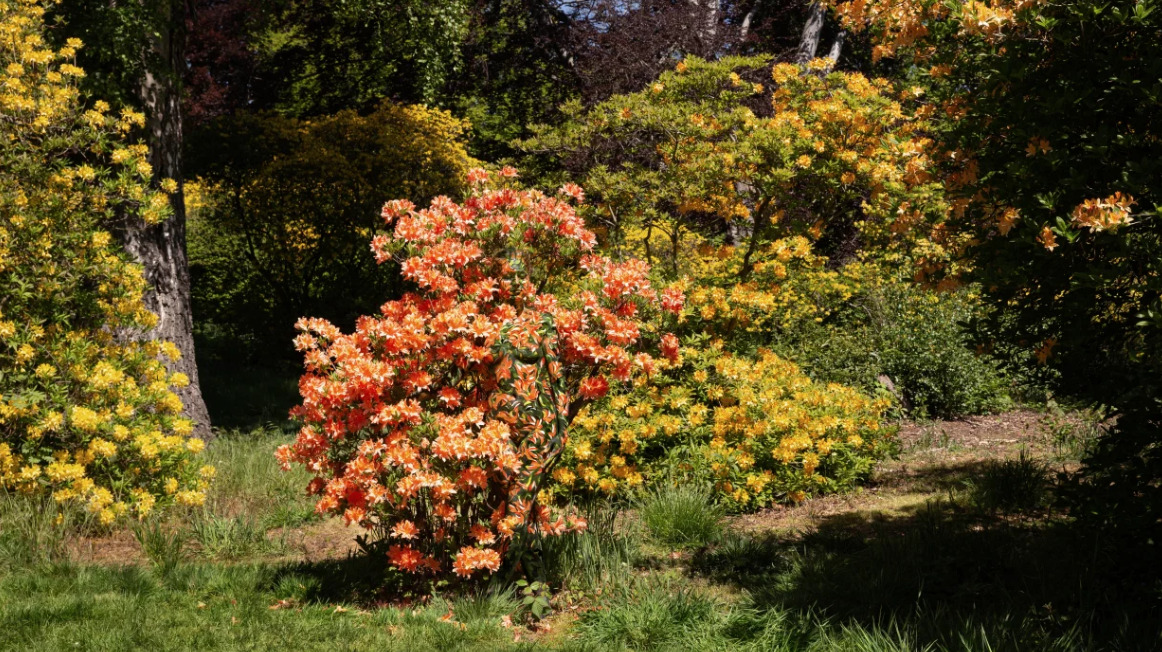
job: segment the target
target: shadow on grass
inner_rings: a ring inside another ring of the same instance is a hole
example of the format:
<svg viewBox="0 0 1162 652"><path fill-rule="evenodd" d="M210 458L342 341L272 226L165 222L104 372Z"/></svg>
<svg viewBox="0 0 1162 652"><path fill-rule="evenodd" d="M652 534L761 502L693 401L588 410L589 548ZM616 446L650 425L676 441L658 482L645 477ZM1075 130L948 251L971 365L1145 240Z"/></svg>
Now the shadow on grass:
<svg viewBox="0 0 1162 652"><path fill-rule="evenodd" d="M399 601L403 594L400 586L392 586L388 581L391 576L385 556L371 556L353 552L345 558L287 564L279 566L271 579L270 589L281 599L293 599L305 602L332 603L347 603L369 608Z"/></svg>
<svg viewBox="0 0 1162 652"><path fill-rule="evenodd" d="M947 493L962 490L991 464L983 460L974 460L953 465L914 463L889 475L874 478L869 486L884 489L906 488L910 491L918 492Z"/></svg>
<svg viewBox="0 0 1162 652"><path fill-rule="evenodd" d="M947 500L936 500L892 513L856 512L826 517L815 532L797 538L783 537L751 538L737 535L695 556L691 572L746 589L755 608L818 614L834 622L872 628L908 628L920 648L1011 650L1162 650L1162 575L1158 550L1131 550L1097 532L1084 532L1063 520L1022 518L967 509Z"/></svg>

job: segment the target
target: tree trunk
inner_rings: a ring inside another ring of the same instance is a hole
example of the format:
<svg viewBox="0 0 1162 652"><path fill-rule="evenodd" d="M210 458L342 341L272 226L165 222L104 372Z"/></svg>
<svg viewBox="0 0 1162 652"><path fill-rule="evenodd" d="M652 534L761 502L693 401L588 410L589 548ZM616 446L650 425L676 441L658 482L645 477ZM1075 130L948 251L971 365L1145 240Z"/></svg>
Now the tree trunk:
<svg viewBox="0 0 1162 652"><path fill-rule="evenodd" d="M126 250L142 264L150 288L145 297L146 307L159 316L158 326L147 336L172 342L181 350L181 358L169 365L171 371L185 373L191 383L178 391L187 417L195 421L195 435L204 438L211 436L209 415L200 389L192 334L191 285L186 248L186 221L181 160L182 148L182 126L179 80L184 61L185 4L183 0L164 0L156 4L158 30L150 36L145 75L140 88L142 105L146 112L150 159L156 181L171 178L178 182L178 191L170 196L172 215L160 224L148 225L138 219L129 224L122 235Z"/></svg>
<svg viewBox="0 0 1162 652"><path fill-rule="evenodd" d="M797 63L805 64L815 58L818 48L825 17L824 7L818 2L813 2L810 6L807 20L804 26L796 58Z"/></svg>
<svg viewBox="0 0 1162 652"><path fill-rule="evenodd" d="M761 0L756 0L750 10L744 17L740 24L739 33L739 42L745 42L749 34L752 23L761 3Z"/></svg>
<svg viewBox="0 0 1162 652"><path fill-rule="evenodd" d="M697 30L698 37L704 46L713 46L717 39L717 33L719 18L719 0L690 0L690 4L695 10L695 12L703 12L701 19L702 25Z"/></svg>
<svg viewBox="0 0 1162 652"><path fill-rule="evenodd" d="M833 68L837 63L842 51L846 36L846 31L841 30L836 36L829 53L828 56L832 63Z"/></svg>

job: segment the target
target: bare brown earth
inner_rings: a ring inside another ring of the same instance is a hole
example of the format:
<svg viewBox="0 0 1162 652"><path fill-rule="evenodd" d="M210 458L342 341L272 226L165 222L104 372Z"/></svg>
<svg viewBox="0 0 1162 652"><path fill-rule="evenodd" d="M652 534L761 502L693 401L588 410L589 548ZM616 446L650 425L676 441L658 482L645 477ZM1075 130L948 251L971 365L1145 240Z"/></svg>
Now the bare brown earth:
<svg viewBox="0 0 1162 652"><path fill-rule="evenodd" d="M753 533L806 534L815 530L826 520L841 514L859 515L873 521L901 515L913 511L931 501L949 497L964 490L972 473L990 461L1018 458L1022 453L1063 469L1071 468L1074 463L1057 460L1049 425L1043 413L1026 409L1002 414L973 417L957 421L907 422L901 424L898 435L900 455L880 464L869 483L852 493L811 498L796 506L777 506L751 514L734 517L731 525L740 530Z"/></svg>
<svg viewBox="0 0 1162 652"><path fill-rule="evenodd" d="M971 473L990 460L1013 459L1024 453L1065 469L1073 464L1057 459L1048 422L1043 413L1024 410L952 421L906 422L899 427L899 455L880 464L869 484L850 494L811 498L796 506L779 506L731 519L731 526L745 532L791 535L812 533L824 520L843 514L857 515L872 520L901 515L929 502L964 490ZM268 532L268 538L284 540L283 553L271 559L313 562L343 558L358 549L355 539L361 530L344 525L339 518L299 527ZM132 531L120 530L98 537L81 537L69 543L72 557L77 562L103 564L144 563L144 557Z"/></svg>
<svg viewBox="0 0 1162 652"><path fill-rule="evenodd" d="M359 549L355 538L362 532L357 528L346 526L341 519L334 518L297 528L271 530L267 535L267 539L282 540L285 553L272 557L271 560L315 562L331 559L342 559ZM108 565L143 564L146 559L132 531L125 529L97 536L82 536L71 540L68 545L71 559L76 562Z"/></svg>

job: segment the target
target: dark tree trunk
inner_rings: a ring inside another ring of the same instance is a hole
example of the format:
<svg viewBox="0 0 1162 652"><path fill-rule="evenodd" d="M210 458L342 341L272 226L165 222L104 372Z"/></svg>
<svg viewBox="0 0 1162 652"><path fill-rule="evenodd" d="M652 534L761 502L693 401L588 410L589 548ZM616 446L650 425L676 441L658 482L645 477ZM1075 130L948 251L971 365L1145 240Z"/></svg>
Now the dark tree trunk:
<svg viewBox="0 0 1162 652"><path fill-rule="evenodd" d="M151 162L156 180L171 178L178 182L178 191L171 196L172 215L161 224L149 225L139 220L129 224L122 235L126 249L144 266L145 275L151 287L145 298L147 308L158 315L158 325L148 336L173 342L181 350L181 359L170 364L171 371L182 372L190 378L190 384L177 392L184 406L185 415L195 421L195 435L204 438L211 436L210 419L200 388L193 343L189 269L186 248L186 221L181 160L182 144L182 123L179 79L184 63L183 51L186 8L184 0L163 0L156 3L158 31L150 38L146 70L140 89L142 105L146 113Z"/></svg>

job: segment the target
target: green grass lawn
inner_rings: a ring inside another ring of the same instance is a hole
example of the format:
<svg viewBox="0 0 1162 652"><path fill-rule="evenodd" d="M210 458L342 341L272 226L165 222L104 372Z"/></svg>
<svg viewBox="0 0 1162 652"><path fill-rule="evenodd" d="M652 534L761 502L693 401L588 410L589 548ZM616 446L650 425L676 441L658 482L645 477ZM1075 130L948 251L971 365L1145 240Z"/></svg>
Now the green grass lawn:
<svg viewBox="0 0 1162 652"><path fill-rule="evenodd" d="M437 594L406 603L380 585L384 566L376 560L335 554L308 559L286 543L289 532L325 531L352 538L354 531L324 528L301 493L303 476L278 472L269 454L286 434L264 431L220 438L209 449L221 476L206 508L139 535L145 551L125 532L101 533L95 538L128 541L123 559L90 558L83 547L62 545L60 529L18 496L0 501L0 650L151 650L650 650L893 651L1162 650L1162 585L1149 550L1128 552L1092 533L1079 531L1052 507L1051 455L1023 442L998 452L950 446L946 438L920 438L861 495L812 501L801 507L707 524L720 516L694 492L648 494L619 517L609 511L594 515L592 532L548 544L542 574L555 587L550 615L535 626L515 587L492 587L475 596ZM82 525L72 525L71 536L87 533ZM501 625L506 615L518 623L513 629Z"/></svg>

